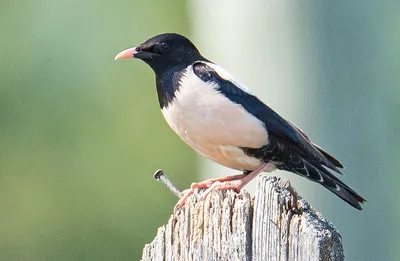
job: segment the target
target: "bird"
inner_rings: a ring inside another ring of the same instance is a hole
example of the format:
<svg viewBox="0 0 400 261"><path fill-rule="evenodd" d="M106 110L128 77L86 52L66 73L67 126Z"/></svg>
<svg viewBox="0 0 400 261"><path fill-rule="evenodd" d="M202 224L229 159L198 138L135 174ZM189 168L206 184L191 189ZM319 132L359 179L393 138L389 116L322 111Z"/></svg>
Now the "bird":
<svg viewBox="0 0 400 261"><path fill-rule="evenodd" d="M341 174L342 163L319 146L313 143L301 129L281 116L263 102L243 84L234 78L234 76L222 67L202 56L197 47L185 36L175 33L164 33L152 37L135 47L124 50L116 55L115 60L123 58L135 58L141 60L151 67L154 73L159 105L163 116L168 124L177 135L194 150L203 156L223 166L240 171L241 174L215 178L192 184L190 188L183 192L177 206L182 207L189 196L197 189L205 189L203 198L212 191L232 189L237 192L262 172L270 172L277 169L291 172L321 185L358 210L362 210L361 203L367 201L333 174Z"/></svg>

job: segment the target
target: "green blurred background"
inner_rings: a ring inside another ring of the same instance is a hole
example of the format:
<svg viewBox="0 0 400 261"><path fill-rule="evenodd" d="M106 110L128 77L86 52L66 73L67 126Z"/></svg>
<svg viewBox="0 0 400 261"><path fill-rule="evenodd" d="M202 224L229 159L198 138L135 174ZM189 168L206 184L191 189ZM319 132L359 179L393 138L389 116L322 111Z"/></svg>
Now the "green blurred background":
<svg viewBox="0 0 400 261"><path fill-rule="evenodd" d="M48 0L8 1L2 0L0 13L0 260L139 260L144 244L152 240L158 227L166 222L177 199L153 179L152 173L162 167L179 188L188 187L191 181L200 179L196 155L171 132L160 115L154 84L154 76L149 67L138 61L126 60L114 62L113 58L119 51L136 45L151 36L163 32L177 32L194 37L201 45L210 40L193 31L193 1L177 1L52 1ZM321 145L328 144L340 159L345 158L352 176L350 184L369 200L363 213L334 211L328 217L345 233L349 231L340 221L345 219L361 226L351 232L353 241L344 238L346 253L355 260L397 260L399 241L398 235L399 229L399 175L400 56L400 7L397 1L388 1L382 6L368 4L307 4L307 8L319 16L314 21L313 30L320 32L315 45L319 47L315 54L324 66L315 73L321 74L318 109L326 120L320 128L324 133L313 132ZM328 131L340 127L350 135L334 135ZM329 205L317 205L318 209L328 212ZM224 49L220 44L208 54ZM253 59L249 55L233 59ZM340 86L340 92L335 92L335 86ZM224 23L215 19L214 23Z"/></svg>
<svg viewBox="0 0 400 261"><path fill-rule="evenodd" d="M0 260L138 260L143 246L153 238L157 228L167 220L176 201L175 197L154 180L152 175L157 168L163 168L179 187L187 186L194 177L194 153L171 132L160 114L154 86L154 76L150 69L142 63L130 61L114 61L115 54L126 48L134 46L150 36L163 31L178 31L187 34L188 28L184 1L118 1L62 1L36 0L32 1L2 1L0 13L0 122Z"/></svg>

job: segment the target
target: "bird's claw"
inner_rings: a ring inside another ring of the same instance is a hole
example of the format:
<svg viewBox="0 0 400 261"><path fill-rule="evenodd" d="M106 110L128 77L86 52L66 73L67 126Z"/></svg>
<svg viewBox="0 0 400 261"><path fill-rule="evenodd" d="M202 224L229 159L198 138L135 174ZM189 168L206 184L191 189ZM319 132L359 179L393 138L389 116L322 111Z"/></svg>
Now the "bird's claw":
<svg viewBox="0 0 400 261"><path fill-rule="evenodd" d="M197 183L192 183L190 188L185 190L180 193L180 198L176 205L175 206L174 210L177 210L181 208L185 205L187 199L193 194L196 189L207 189L211 187L213 183L213 181L211 180L205 180L205 181Z"/></svg>
<svg viewBox="0 0 400 261"><path fill-rule="evenodd" d="M208 189L206 189L201 198L203 200L213 191L227 190L230 189L234 190L235 192L239 192L240 190L240 188L239 188L241 184L239 181L235 181L221 182L217 181L213 183L212 184Z"/></svg>
<svg viewBox="0 0 400 261"><path fill-rule="evenodd" d="M194 192L195 191L191 188L185 190L180 193L180 198L174 208L174 212L175 211L183 207L188 197L192 195Z"/></svg>

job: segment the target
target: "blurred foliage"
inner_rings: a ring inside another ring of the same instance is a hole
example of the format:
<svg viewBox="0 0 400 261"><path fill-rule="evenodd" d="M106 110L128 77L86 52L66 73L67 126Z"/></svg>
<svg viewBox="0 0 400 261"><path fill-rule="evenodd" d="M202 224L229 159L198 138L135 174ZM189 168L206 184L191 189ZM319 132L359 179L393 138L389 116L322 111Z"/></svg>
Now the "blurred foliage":
<svg viewBox="0 0 400 261"><path fill-rule="evenodd" d="M47 0L17 1L2 0L0 13L0 260L139 260L144 244L152 240L158 227L167 220L177 199L151 176L157 168L163 168L178 187L185 188L196 178L195 155L166 125L159 110L154 83L154 75L148 66L139 61L129 60L113 61L114 56L123 49L135 46L149 37L162 32L179 32L188 35L189 25L185 0L171 1L51 1ZM350 227L343 231L345 246L351 246L353 255L399 256L391 247L399 241L393 236L398 229L398 176L400 148L398 116L400 112L400 52L399 9L369 1L377 6L367 8L359 3L341 2L344 8L337 8L334 2L309 3L322 16L312 23L318 32L325 32L318 36L317 46L327 47L326 51L316 50L316 55L326 62L318 71L318 75L327 75L327 82L321 85L320 110L323 114L335 107L340 119L330 122L333 117L324 117L325 139L332 137L337 129L347 135L335 148L346 162L348 174L359 175L357 188L369 188L360 191L368 200L365 211L355 219L344 211L331 210L338 216L330 215L341 228L349 220L363 225ZM332 207L328 204L319 210L326 210ZM376 220L385 225L376 226ZM332 24L325 22L332 18Z"/></svg>
<svg viewBox="0 0 400 261"><path fill-rule="evenodd" d="M36 0L32 1L2 1L0 12L0 163L0 260L139 260L144 244L152 240L158 227L166 221L177 199L160 184L155 181L152 175L157 168L163 168L178 187L185 188L194 177L194 153L178 140L162 119L155 92L154 76L149 67L139 61L125 60L116 62L112 59L121 50L134 46L155 34L168 31L188 33L184 1L61 1Z"/></svg>

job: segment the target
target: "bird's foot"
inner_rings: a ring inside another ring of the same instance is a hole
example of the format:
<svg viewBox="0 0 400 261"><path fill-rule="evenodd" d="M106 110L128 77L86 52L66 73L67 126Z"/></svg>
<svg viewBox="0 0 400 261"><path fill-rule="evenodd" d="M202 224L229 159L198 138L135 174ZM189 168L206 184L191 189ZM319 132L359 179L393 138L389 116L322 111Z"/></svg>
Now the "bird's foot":
<svg viewBox="0 0 400 261"><path fill-rule="evenodd" d="M189 197L193 194L196 189L201 189L208 188L212 183L209 184L210 181L208 180L205 181L197 183L193 183L191 184L191 188L185 190L181 192L179 201L177 203L175 207L175 209L183 207L188 197Z"/></svg>
<svg viewBox="0 0 400 261"><path fill-rule="evenodd" d="M225 177L209 179L202 182L196 183L192 183L191 188L184 191L180 193L180 198L175 207L175 211L176 210L182 207L185 203L188 197L189 197L194 193L195 189L207 189L204 193L201 198L203 200L209 194L213 191L215 191L231 189L238 192L247 184L265 169L269 168L273 163L262 163L261 165L249 173Z"/></svg>
<svg viewBox="0 0 400 261"><path fill-rule="evenodd" d="M225 177L216 178L208 179L198 183L192 183L190 188L185 190L181 192L179 201L177 203L175 207L175 209L182 208L185 203L188 197L189 197L193 194L196 189L206 189L205 193L207 194L204 197L204 194L201 199L204 199L205 197L207 195L212 191L208 189L213 188L214 184L222 184L233 181L243 179L248 174L238 174L240 175L236 175ZM222 189L217 189L220 190L224 190Z"/></svg>
<svg viewBox="0 0 400 261"><path fill-rule="evenodd" d="M218 191L231 189L236 192L238 193L244 185L242 180L235 180L231 181L219 182L221 181L214 182L208 189L207 188L201 198L203 200L213 191Z"/></svg>

